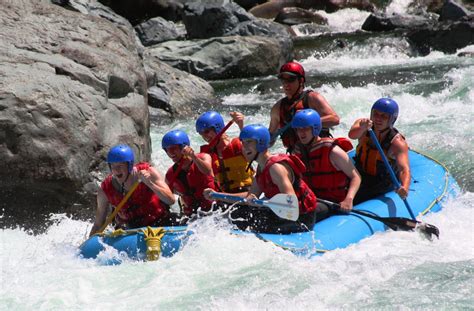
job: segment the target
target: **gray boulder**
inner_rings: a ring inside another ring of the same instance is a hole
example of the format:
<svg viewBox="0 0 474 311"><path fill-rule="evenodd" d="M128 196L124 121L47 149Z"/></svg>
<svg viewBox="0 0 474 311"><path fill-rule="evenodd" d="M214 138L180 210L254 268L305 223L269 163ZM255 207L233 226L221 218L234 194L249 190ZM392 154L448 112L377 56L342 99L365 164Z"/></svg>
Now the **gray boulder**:
<svg viewBox="0 0 474 311"><path fill-rule="evenodd" d="M198 2L191 2L185 6L183 16L183 23L185 24L189 38L203 39L207 38L224 36L235 28L236 28L239 23L253 20L256 18L247 13L245 10L235 3L225 3L205 4Z"/></svg>
<svg viewBox="0 0 474 311"><path fill-rule="evenodd" d="M207 80L257 76L274 74L282 63L290 57L291 51L282 49L279 41L271 38L256 36L240 37L242 36L231 36L227 37L221 37L204 40L182 41L168 41L149 48L148 52L153 56L176 68L198 76Z"/></svg>
<svg viewBox="0 0 474 311"><path fill-rule="evenodd" d="M413 29L427 27L436 24L436 20L432 19L428 16L406 15L392 14L394 15L378 14L370 14L364 22L361 28L363 30L375 32L391 31L397 29Z"/></svg>
<svg viewBox="0 0 474 311"><path fill-rule="evenodd" d="M456 22L445 22L435 26L436 27L418 29L410 31L407 36L413 46L418 50L420 54L425 55L429 54L433 49L447 53L454 53L459 49L466 47L466 46L474 44L474 16L468 17L467 16Z"/></svg>
<svg viewBox="0 0 474 311"><path fill-rule="evenodd" d="M135 45L135 36L131 25L120 27L103 18L81 14L47 2L22 2L10 1L0 5L0 77L0 163L0 193L2 207L8 212L29 214L34 211L77 211L83 204L93 202L94 182L106 166L103 161L110 146L120 143L130 144L135 150L137 159L149 160L151 151L147 98L146 76Z"/></svg>
<svg viewBox="0 0 474 311"><path fill-rule="evenodd" d="M456 2L451 0L447 0L442 7L441 10L439 18L440 21L457 20L461 19L462 18L471 14L471 12L460 4Z"/></svg>
<svg viewBox="0 0 474 311"><path fill-rule="evenodd" d="M170 22L160 17L155 17L140 24L135 27L136 32L144 46L148 46L156 44L162 42L170 40L177 40L184 39L186 34L180 31L173 22Z"/></svg>
<svg viewBox="0 0 474 311"><path fill-rule="evenodd" d="M196 76L172 67L160 60L157 54L151 49L147 49L144 58L145 69L147 74L148 86L148 105L153 108L150 109L151 121L154 123L161 124L169 122L173 119L178 118L193 117L213 106L217 105L221 102L214 96L214 90L208 82Z"/></svg>

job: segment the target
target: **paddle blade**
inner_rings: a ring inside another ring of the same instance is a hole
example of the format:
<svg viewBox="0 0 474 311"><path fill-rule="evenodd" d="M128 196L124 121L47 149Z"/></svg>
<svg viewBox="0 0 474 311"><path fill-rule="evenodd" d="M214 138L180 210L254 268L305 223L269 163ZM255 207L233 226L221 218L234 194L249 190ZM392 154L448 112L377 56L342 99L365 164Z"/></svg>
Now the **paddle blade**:
<svg viewBox="0 0 474 311"><path fill-rule="evenodd" d="M417 222L416 230L425 236L428 240L432 241L433 237L431 236L435 235L439 240L439 230L436 226L429 224L419 222L418 224Z"/></svg>
<svg viewBox="0 0 474 311"><path fill-rule="evenodd" d="M295 221L299 218L299 208L298 199L296 195L282 194L278 194L274 196L269 200L266 200L262 202L264 206L268 207L278 216L284 219Z"/></svg>

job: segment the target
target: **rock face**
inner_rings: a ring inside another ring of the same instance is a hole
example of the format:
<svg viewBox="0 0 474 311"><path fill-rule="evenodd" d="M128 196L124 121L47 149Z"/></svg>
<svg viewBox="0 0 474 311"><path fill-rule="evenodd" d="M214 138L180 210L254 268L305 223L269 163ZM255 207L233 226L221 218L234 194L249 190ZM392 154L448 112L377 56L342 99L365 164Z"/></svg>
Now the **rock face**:
<svg viewBox="0 0 474 311"><path fill-rule="evenodd" d="M414 29L424 27L428 27L434 25L436 21L427 17L421 16L412 15L408 16L395 14L388 16L384 14L371 14L365 21L361 28L363 30L376 32L385 31L389 31L397 29Z"/></svg>
<svg viewBox="0 0 474 311"><path fill-rule="evenodd" d="M161 61L155 54L147 50L144 56L144 63L149 87L148 90L148 103L151 108L150 115L152 123L162 124L173 118L188 117L192 117L196 116L205 110L220 103L220 102L214 95L214 91L211 85L206 81L188 73L174 68Z"/></svg>
<svg viewBox="0 0 474 311"><path fill-rule="evenodd" d="M148 46L162 42L170 40L175 40L184 39L186 33L180 33L180 31L173 22L166 21L166 20L160 17L155 17L140 24L135 27L137 34L141 41L144 46Z"/></svg>
<svg viewBox="0 0 474 311"><path fill-rule="evenodd" d="M131 25L119 26L105 19L79 13L42 1L1 1L0 8L0 99L0 194L2 207L17 213L36 211L64 211L74 203L90 202L93 196L85 190L94 191L94 180L100 170L105 168L103 161L110 146L120 143L127 143L134 147L137 159L149 160L151 149L147 100L147 89L145 72L135 44L135 36Z"/></svg>
<svg viewBox="0 0 474 311"><path fill-rule="evenodd" d="M150 47L147 51L153 56L176 68L198 76L205 79L223 79L239 77L248 77L274 74L280 64L286 60L290 52L282 50L278 41L271 38L256 36L241 37L239 36L231 36L227 37L221 37L204 40L188 41L170 41Z"/></svg>
<svg viewBox="0 0 474 311"><path fill-rule="evenodd" d="M160 16L168 20L176 21L181 19L182 9L183 11L183 4L188 0L98 0L103 4L111 8L116 12L127 19L134 25L138 24L148 19L155 17Z"/></svg>
<svg viewBox="0 0 474 311"><path fill-rule="evenodd" d="M466 17L453 23L442 23L432 28L426 28L414 30L408 33L408 39L422 55L428 55L433 49L447 53L454 53L459 49L474 44L474 16L470 18Z"/></svg>
<svg viewBox="0 0 474 311"><path fill-rule="evenodd" d="M281 64L292 58L293 41L288 27L279 24L271 21L256 18L248 13L234 2L228 2L216 4L192 2L185 6L183 19L189 38L203 39L183 42L170 41L150 47L150 53L171 66L198 76L205 79L222 79L274 74Z"/></svg>

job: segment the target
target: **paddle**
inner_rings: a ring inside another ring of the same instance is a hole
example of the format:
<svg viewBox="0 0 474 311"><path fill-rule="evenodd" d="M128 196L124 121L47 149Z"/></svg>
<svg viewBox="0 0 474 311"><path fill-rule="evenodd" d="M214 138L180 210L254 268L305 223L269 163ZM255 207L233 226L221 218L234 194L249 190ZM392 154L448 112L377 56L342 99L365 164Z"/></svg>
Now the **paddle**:
<svg viewBox="0 0 474 311"><path fill-rule="evenodd" d="M218 193L211 193L210 197L214 199L219 200L234 202L240 202L247 203L258 206L264 206L270 208L275 214L281 218L296 221L299 216L299 211L298 200L296 195L290 195L281 193L274 196L269 200L262 200L258 199L248 200L244 198L238 196L226 194Z"/></svg>
<svg viewBox="0 0 474 311"><path fill-rule="evenodd" d="M216 135L208 144L208 145L201 146L201 150L199 151L209 153L215 148L219 141L222 136L227 130L234 122L233 120L232 120L228 122Z"/></svg>
<svg viewBox="0 0 474 311"><path fill-rule="evenodd" d="M140 181L139 180L134 183L130 189L121 201L114 210L107 218L105 222L101 227L96 233L97 234L98 234L102 233L105 229L113 220L118 213L120 211L139 185Z"/></svg>
<svg viewBox="0 0 474 311"><path fill-rule="evenodd" d="M270 141L273 142L288 129L289 129L291 125L291 120L289 123L285 124L286 125L280 128L275 132L271 135L271 137Z"/></svg>
<svg viewBox="0 0 474 311"><path fill-rule="evenodd" d="M389 173L390 177L392 181L395 186L395 189L399 189L401 185L400 184L394 172L389 163L387 158L384 153L373 130L369 128L368 131L370 135L373 142L377 148L380 154L385 166ZM416 222L416 218L406 198L402 199L411 217Z"/></svg>
<svg viewBox="0 0 474 311"><path fill-rule="evenodd" d="M226 125L209 143L207 146L202 146L207 148L201 148L201 152L205 152L209 151L216 146L218 142L221 137L229 127L233 124L233 119L226 124ZM178 167L170 179L169 184L172 185L178 176L182 169L184 165L184 161L181 161Z"/></svg>
<svg viewBox="0 0 474 311"><path fill-rule="evenodd" d="M439 230L436 226L407 218L399 217L381 217L375 214L359 210L352 209L350 213L356 214L379 221L383 223L393 230L396 231L412 231L416 229L423 233L430 241L433 233L439 240ZM323 203L334 209L340 209L340 205L336 203L322 199L317 198L318 202Z"/></svg>

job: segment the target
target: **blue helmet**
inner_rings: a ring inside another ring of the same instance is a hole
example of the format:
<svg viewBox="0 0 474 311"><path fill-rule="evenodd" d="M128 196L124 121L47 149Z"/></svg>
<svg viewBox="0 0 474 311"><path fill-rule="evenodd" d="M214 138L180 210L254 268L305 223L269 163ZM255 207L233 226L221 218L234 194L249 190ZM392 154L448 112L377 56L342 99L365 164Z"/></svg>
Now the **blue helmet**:
<svg viewBox="0 0 474 311"><path fill-rule="evenodd" d="M373 105L371 109L371 115L373 110L376 110L390 115L390 126L392 127L394 124L398 116L399 110L398 104L392 99L390 98L379 98Z"/></svg>
<svg viewBox="0 0 474 311"><path fill-rule="evenodd" d="M127 145L119 145L112 147L109 151L107 157L107 162L110 166L111 163L124 162L128 163L128 169L129 173L132 171L134 162L134 154L132 149Z"/></svg>
<svg viewBox="0 0 474 311"><path fill-rule="evenodd" d="M185 145L189 146L190 145L190 141L188 136L184 131L180 130L172 130L164 135L162 139L162 148L166 150L167 147L174 145L181 145L182 148Z"/></svg>
<svg viewBox="0 0 474 311"><path fill-rule="evenodd" d="M221 131L224 127L224 121L222 117L218 112L213 111L209 111L200 115L196 121L196 130L199 134L200 133L206 129L210 128L214 128L217 133Z"/></svg>
<svg viewBox="0 0 474 311"><path fill-rule="evenodd" d="M267 128L260 124L251 124L253 125L248 125L244 127L241 131L239 136L240 140L251 139L256 140L257 144L256 148L258 152L262 152L268 149L270 141L270 134Z"/></svg>
<svg viewBox="0 0 474 311"><path fill-rule="evenodd" d="M305 109L297 111L292 120L291 125L292 128L297 128L312 127L313 131L312 132L314 136L318 136L322 128L321 123L320 115L315 110L311 109Z"/></svg>

